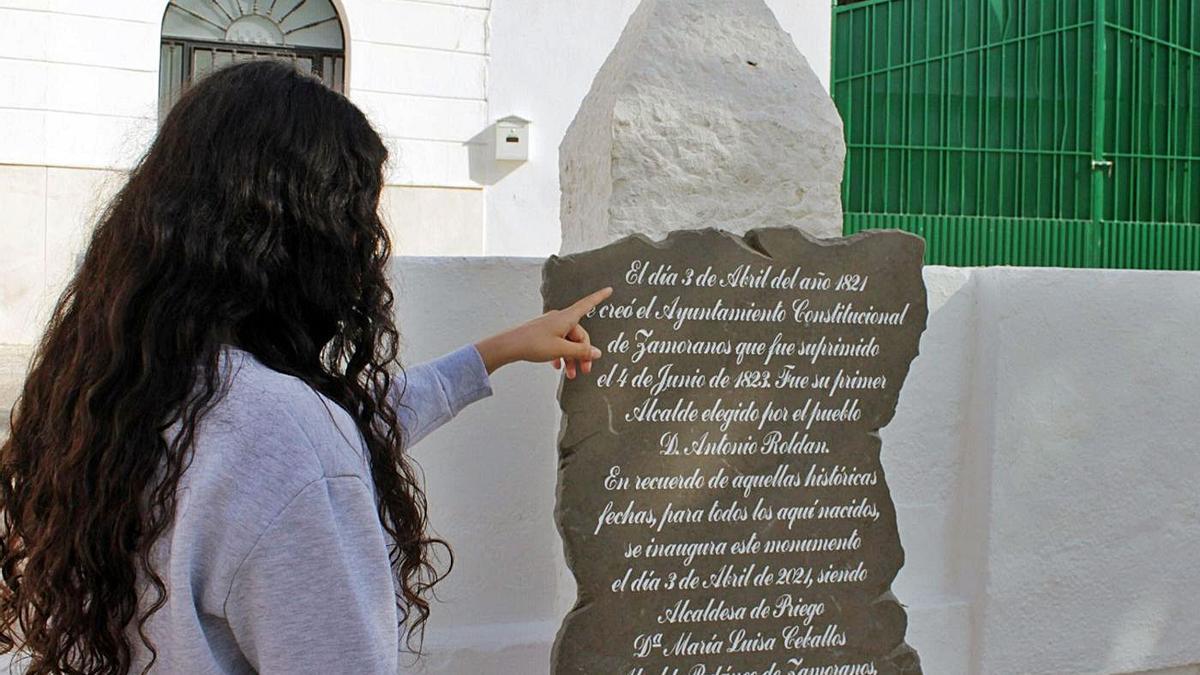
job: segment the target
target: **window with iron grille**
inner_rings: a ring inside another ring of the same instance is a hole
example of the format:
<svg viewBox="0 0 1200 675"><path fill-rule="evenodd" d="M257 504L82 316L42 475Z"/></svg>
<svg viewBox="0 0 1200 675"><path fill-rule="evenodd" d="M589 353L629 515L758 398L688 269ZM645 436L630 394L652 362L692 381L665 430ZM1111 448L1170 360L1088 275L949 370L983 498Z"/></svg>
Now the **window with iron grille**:
<svg viewBox="0 0 1200 675"><path fill-rule="evenodd" d="M315 74L334 90L344 92L344 41L342 20L330 0L170 0L164 15L162 32L159 98L159 120L163 118L186 86L211 71L230 62L261 58L274 58L293 62L303 70Z"/></svg>

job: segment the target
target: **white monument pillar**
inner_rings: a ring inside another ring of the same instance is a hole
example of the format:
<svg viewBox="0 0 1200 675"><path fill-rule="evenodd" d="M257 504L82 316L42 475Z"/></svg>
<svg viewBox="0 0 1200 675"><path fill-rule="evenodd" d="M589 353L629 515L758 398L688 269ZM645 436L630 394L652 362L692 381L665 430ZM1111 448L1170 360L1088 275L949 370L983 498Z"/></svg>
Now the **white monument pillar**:
<svg viewBox="0 0 1200 675"><path fill-rule="evenodd" d="M842 236L840 190L845 152L841 120L827 92L763 0L642 0L599 73L560 146L562 255L597 247L637 232L657 239L672 229L716 227L738 233L757 227L794 226L819 237Z"/></svg>

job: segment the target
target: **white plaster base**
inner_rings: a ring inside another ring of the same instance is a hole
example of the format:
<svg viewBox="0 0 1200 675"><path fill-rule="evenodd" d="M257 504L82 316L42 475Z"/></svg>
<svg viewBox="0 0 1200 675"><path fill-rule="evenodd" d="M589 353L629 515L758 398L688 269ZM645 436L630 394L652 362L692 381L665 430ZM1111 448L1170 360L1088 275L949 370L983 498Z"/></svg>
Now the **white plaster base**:
<svg viewBox="0 0 1200 675"><path fill-rule="evenodd" d="M1193 675L1200 656L1200 499L1200 414L1200 273L1006 268L926 268L931 317L892 423L883 430L883 456L908 559L893 588L910 613L909 639L931 675L1033 675L1067 673L1129 673L1170 668L1169 675ZM556 372L547 365L516 364L494 375L494 397L475 404L415 450L427 476L433 523L459 554L429 623L427 673L497 675L547 673L553 632L575 597L553 520L557 434ZM540 258L434 259L397 260L401 325L413 360L425 358L540 313Z"/></svg>
<svg viewBox="0 0 1200 675"><path fill-rule="evenodd" d="M909 638L930 675L1044 675L1068 673L1200 675L1200 452L1200 273L1044 269L927 267L930 321L891 424L883 430L883 459L908 560L893 588L910 613ZM553 518L557 454L557 372L545 365L515 364L493 375L494 396L474 404L414 449L425 471L433 527L455 547L456 568L440 587L427 632L426 656L412 671L444 675L535 675L548 672L550 649L558 623L575 599ZM400 258L393 269L408 363L416 363L540 313L540 258ZM0 379L17 377L12 367L0 369Z"/></svg>

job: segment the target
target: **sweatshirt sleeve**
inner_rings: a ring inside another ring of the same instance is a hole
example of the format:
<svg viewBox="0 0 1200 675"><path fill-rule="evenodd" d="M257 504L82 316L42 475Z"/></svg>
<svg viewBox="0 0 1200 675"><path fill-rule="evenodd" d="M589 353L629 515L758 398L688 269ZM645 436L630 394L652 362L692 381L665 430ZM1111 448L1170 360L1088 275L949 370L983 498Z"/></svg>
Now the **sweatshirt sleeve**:
<svg viewBox="0 0 1200 675"><path fill-rule="evenodd" d="M411 447L431 432L458 414L465 406L492 394L490 379L480 354L473 344L468 344L438 358L407 368L404 375L393 378L390 400L406 433L407 447Z"/></svg>
<svg viewBox="0 0 1200 675"><path fill-rule="evenodd" d="M399 624L394 584L384 532L380 526L372 492L359 476L320 477L303 488L271 523L236 570L225 605L225 614L242 652L259 673L351 673L391 675L397 672L399 659Z"/></svg>

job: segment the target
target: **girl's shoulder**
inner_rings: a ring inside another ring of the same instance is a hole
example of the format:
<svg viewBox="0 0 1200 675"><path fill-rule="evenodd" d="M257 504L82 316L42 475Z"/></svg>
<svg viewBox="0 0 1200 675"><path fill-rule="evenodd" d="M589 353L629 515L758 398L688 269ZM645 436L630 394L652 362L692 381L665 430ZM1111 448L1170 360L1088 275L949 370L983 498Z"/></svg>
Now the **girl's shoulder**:
<svg viewBox="0 0 1200 675"><path fill-rule="evenodd" d="M179 514L182 524L211 521L233 528L221 536L255 535L291 500L314 481L337 476L357 476L370 486L370 466L364 442L348 413L298 378L269 368L244 350L228 347L223 349L219 364L221 390L211 407L197 421L187 464L178 484L183 508ZM168 430L168 441L180 431L178 421Z"/></svg>
<svg viewBox="0 0 1200 675"><path fill-rule="evenodd" d="M178 500L174 523L159 555L171 557L158 563L187 576L173 582L191 588L198 596L194 601L206 611L220 614L236 571L265 532L300 496L311 492L314 484L353 476L371 487L370 469L361 435L347 412L315 391L300 379L268 368L247 352L227 348L221 360L222 393L197 423L187 465L177 485ZM178 423L174 424L171 433L178 433Z"/></svg>
<svg viewBox="0 0 1200 675"><path fill-rule="evenodd" d="M349 474L369 475L363 439L352 418L346 410L298 377L277 371L262 363L248 351L226 345L222 351L222 375L227 383L226 391L210 412L211 420L206 426L207 436L198 440L198 447L205 443L219 446L224 452L232 452L238 461L252 464L266 476L281 472L299 479Z"/></svg>

